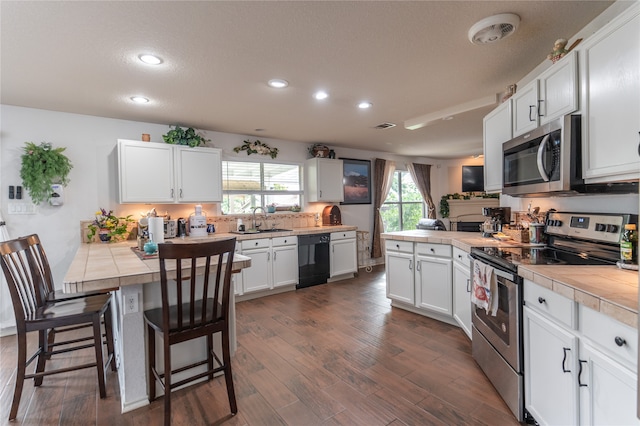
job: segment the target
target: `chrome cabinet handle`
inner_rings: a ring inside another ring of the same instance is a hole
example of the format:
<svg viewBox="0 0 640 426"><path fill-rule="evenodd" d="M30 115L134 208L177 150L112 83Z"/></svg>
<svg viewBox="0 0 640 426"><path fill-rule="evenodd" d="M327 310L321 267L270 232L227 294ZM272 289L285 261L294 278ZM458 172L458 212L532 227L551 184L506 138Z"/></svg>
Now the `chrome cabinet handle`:
<svg viewBox="0 0 640 426"><path fill-rule="evenodd" d="M616 336L614 340L617 346L621 347L625 345L627 343L625 339L621 337L617 336Z"/></svg>
<svg viewBox="0 0 640 426"><path fill-rule="evenodd" d="M271 258L270 253L270 252L267 252L267 261L270 261L270 256Z"/></svg>
<svg viewBox="0 0 640 426"><path fill-rule="evenodd" d="M170 191L170 198L174 198L174 190L173 187Z"/></svg>
<svg viewBox="0 0 640 426"><path fill-rule="evenodd" d="M274 252L273 255L273 261L275 262L276 260L277 252Z"/></svg>
<svg viewBox="0 0 640 426"><path fill-rule="evenodd" d="M541 117L545 115L543 114L541 114L541 103L545 101L543 100L538 100L538 116Z"/></svg>
<svg viewBox="0 0 640 426"><path fill-rule="evenodd" d="M409 263L409 268L411 271L412 267L413 260L410 260Z"/></svg>
<svg viewBox="0 0 640 426"><path fill-rule="evenodd" d="M466 290L469 294L471 292L470 281L471 281L468 277L467 282L467 286Z"/></svg>
<svg viewBox="0 0 640 426"><path fill-rule="evenodd" d="M421 270L421 264L422 263L418 262L416 264L416 270L420 272Z"/></svg>
<svg viewBox="0 0 640 426"><path fill-rule="evenodd" d="M179 198L183 198L183 192L182 188L180 188L179 197Z"/></svg>
<svg viewBox="0 0 640 426"><path fill-rule="evenodd" d="M572 371L568 369L567 370L565 366L567 358L567 352L571 350L570 348L563 347L564 357L563 355L562 367L563 373L569 373Z"/></svg>
<svg viewBox="0 0 640 426"><path fill-rule="evenodd" d="M587 363L587 361L585 360L580 360L579 358L579 364L578 381L579 387L587 387L589 386L585 383L582 383L581 380L581 376L583 369L583 363Z"/></svg>
<svg viewBox="0 0 640 426"><path fill-rule="evenodd" d="M530 105L529 108L530 108L529 111L529 121L531 121L532 122L536 120L534 119L536 118L532 117L532 111L534 107L535 109L535 105Z"/></svg>
<svg viewBox="0 0 640 426"><path fill-rule="evenodd" d="M319 193L319 198L322 198L322 190L320 190Z"/></svg>

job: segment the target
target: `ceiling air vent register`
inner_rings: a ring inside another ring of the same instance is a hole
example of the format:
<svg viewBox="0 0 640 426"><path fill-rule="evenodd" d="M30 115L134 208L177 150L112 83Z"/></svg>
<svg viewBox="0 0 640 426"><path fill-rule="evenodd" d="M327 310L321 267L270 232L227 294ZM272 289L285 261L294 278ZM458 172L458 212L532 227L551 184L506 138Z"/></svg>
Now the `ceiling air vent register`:
<svg viewBox="0 0 640 426"><path fill-rule="evenodd" d="M473 25L468 32L469 39L472 43L481 45L494 43L509 36L515 32L521 20L517 14L506 13L485 18Z"/></svg>
<svg viewBox="0 0 640 426"><path fill-rule="evenodd" d="M395 125L397 124L386 122L383 123L378 125L373 128L378 129L385 129L393 127L397 126Z"/></svg>

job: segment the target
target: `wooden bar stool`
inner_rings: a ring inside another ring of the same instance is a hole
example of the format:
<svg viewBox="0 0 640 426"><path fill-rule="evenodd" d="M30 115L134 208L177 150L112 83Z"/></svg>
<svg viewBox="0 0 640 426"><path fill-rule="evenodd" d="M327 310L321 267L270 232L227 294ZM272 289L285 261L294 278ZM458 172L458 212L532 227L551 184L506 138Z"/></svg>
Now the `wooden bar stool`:
<svg viewBox="0 0 640 426"><path fill-rule="evenodd" d="M235 245L235 238L225 240L199 243L175 244L158 244L161 280L162 307L145 311L144 316L147 325L149 400L153 401L156 397L156 383L160 383L164 391L164 425L171 425L171 390L204 377L212 380L215 372L224 372L231 413L236 415L237 407L231 368L229 337L229 310L232 267ZM206 358L192 364L173 369L171 363L171 346L182 342L206 336L207 348ZM155 333L160 333L163 339L164 373L158 373L156 365L155 342ZM172 374L189 370L202 365L207 365L206 371L192 374L188 378L172 383ZM222 343L222 359L214 352L213 339L215 333L221 333ZM175 261L175 270L167 271L167 261Z"/></svg>
<svg viewBox="0 0 640 426"><path fill-rule="evenodd" d="M64 373L86 368L97 368L99 390L101 398L106 397L105 374L105 367L102 344L101 320L104 316L105 324L110 325L110 295L96 295L73 300L53 301L47 300L50 292L42 270L49 270L48 262L44 267L35 254L37 250L32 245L33 241L28 236L0 243L0 256L2 268L10 291L16 322L18 351L17 372L13 400L9 416L9 421L16 418L25 379L34 378L34 386L40 386L45 376ZM95 362L46 371L46 362L53 355L82 349L94 347ZM48 336L53 328L84 325L90 323L93 331L92 343L84 344L76 338L51 344ZM27 360L27 332L38 331L39 341L37 350ZM109 353L106 364L111 364L113 353L113 339L110 330L107 335ZM26 374L26 367L37 359L36 368L34 374Z"/></svg>

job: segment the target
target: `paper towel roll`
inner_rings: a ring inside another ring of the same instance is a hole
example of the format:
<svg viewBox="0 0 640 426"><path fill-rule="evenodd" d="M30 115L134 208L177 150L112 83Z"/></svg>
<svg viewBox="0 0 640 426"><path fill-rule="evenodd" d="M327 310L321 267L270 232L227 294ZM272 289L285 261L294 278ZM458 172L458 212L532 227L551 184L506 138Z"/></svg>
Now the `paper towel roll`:
<svg viewBox="0 0 640 426"><path fill-rule="evenodd" d="M164 219L161 217L149 217L149 231L150 237L154 242L159 243L164 243Z"/></svg>

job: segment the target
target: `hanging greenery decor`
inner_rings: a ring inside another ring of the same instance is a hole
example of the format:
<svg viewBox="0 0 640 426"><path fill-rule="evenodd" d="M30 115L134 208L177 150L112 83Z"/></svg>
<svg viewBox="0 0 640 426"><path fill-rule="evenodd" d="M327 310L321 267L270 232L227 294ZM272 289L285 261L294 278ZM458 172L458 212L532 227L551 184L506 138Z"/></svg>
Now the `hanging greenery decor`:
<svg viewBox="0 0 640 426"><path fill-rule="evenodd" d="M67 148L53 148L51 143L47 143L43 142L38 145L32 142L25 142L24 154L21 157L22 164L20 174L24 188L29 194L34 204L39 204L49 199L52 193L51 184L59 184L66 186L69 182L68 175L73 166L68 158L62 152Z"/></svg>
<svg viewBox="0 0 640 426"><path fill-rule="evenodd" d="M241 151L246 151L247 155L256 154L265 155L269 155L273 158L276 158L278 154L278 148L271 148L267 145L258 140L254 142L250 142L249 140L245 140L243 145L234 148L233 150L237 153Z"/></svg>
<svg viewBox="0 0 640 426"><path fill-rule="evenodd" d="M442 196L439 205L439 211L442 218L446 218L449 217L450 209L449 205L448 200L459 200L461 199L468 200L472 198L499 198L500 194L496 193L486 194L488 193L477 194L479 193L474 194L470 193L464 194L455 193L453 194L446 194Z"/></svg>

